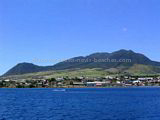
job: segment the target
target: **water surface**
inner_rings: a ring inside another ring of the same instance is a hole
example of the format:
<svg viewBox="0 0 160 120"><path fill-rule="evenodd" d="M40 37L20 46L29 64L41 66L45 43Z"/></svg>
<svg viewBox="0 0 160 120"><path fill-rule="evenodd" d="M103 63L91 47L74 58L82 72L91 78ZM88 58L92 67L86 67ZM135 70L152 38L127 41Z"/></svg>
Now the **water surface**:
<svg viewBox="0 0 160 120"><path fill-rule="evenodd" d="M53 89L0 89L0 120L160 120L160 88L75 88L71 89L72 88L60 91Z"/></svg>

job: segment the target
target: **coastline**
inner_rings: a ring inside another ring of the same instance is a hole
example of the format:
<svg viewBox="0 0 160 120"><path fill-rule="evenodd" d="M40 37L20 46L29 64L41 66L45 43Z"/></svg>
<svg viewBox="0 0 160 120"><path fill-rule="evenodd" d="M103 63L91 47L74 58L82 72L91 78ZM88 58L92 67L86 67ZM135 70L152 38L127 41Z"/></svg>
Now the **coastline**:
<svg viewBox="0 0 160 120"><path fill-rule="evenodd" d="M115 86L111 87L51 87L53 88L49 87L48 88L46 87L47 88L43 87L42 87L29 88L29 87L24 88L20 88L6 87L1 87L0 89L75 89L73 88L78 89L84 89L82 88L87 89L85 88L92 89L98 89L111 88L160 88L160 86L122 86L124 87L120 86Z"/></svg>

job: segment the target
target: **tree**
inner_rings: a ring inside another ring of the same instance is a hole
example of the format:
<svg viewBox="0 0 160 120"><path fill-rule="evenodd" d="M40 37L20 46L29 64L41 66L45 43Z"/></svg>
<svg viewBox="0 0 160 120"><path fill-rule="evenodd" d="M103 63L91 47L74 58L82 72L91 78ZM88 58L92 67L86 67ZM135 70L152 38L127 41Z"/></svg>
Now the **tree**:
<svg viewBox="0 0 160 120"><path fill-rule="evenodd" d="M56 79L54 78L50 78L49 80L48 78L49 86L52 87L53 87L54 82L56 82Z"/></svg>

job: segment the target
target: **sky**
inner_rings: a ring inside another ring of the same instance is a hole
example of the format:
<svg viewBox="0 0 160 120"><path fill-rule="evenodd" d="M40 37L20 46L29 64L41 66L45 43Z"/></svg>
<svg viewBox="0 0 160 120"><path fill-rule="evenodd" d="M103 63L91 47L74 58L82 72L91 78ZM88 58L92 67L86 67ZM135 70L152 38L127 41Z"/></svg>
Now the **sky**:
<svg viewBox="0 0 160 120"><path fill-rule="evenodd" d="M51 65L55 64L52 60L72 58L78 56L85 56L95 52L112 52L121 49L133 50L133 51L144 54L151 59L156 61L160 61L160 22L160 0L0 0L0 76L18 63L24 62L28 62L40 65ZM48 60L44 62L32 61L36 59Z"/></svg>

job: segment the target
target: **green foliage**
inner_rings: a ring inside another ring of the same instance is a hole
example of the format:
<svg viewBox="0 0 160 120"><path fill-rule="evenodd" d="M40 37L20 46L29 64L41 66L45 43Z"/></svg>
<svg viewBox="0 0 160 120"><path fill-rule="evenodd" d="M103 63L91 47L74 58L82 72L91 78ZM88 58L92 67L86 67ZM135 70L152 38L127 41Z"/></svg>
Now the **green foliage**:
<svg viewBox="0 0 160 120"><path fill-rule="evenodd" d="M154 66L160 66L160 62L156 62L152 61L148 58L142 54L136 53L130 50L121 50L111 53L95 53L85 57L76 57L63 62L61 62L53 66L48 66L44 67L35 65L31 63L21 63L17 65L8 71L5 75L17 75L29 73L46 71L57 70L64 70L68 69L78 71L75 69L90 69L97 68L108 69L108 72L111 74L120 72L125 69L129 69L128 71L132 73L152 73L150 74L156 73L160 73L160 68ZM80 71L83 73L69 72L68 71L69 75L73 74L74 75L85 75L84 71ZM89 71L87 71L86 75L89 76L87 75L91 74L92 77L94 73L95 72L95 75L97 75L98 71L92 71L89 74ZM65 73L60 71L61 72L55 74L62 76L67 76ZM130 60L130 62L117 62L120 60ZM115 62L111 62L112 60L117 61ZM74 62L70 62L71 59ZM105 60L106 60L106 62L102 62ZM84 62L84 60L86 61L88 62ZM102 74L105 75L106 73ZM79 62L76 61L78 60ZM141 63L141 67L140 65Z"/></svg>

